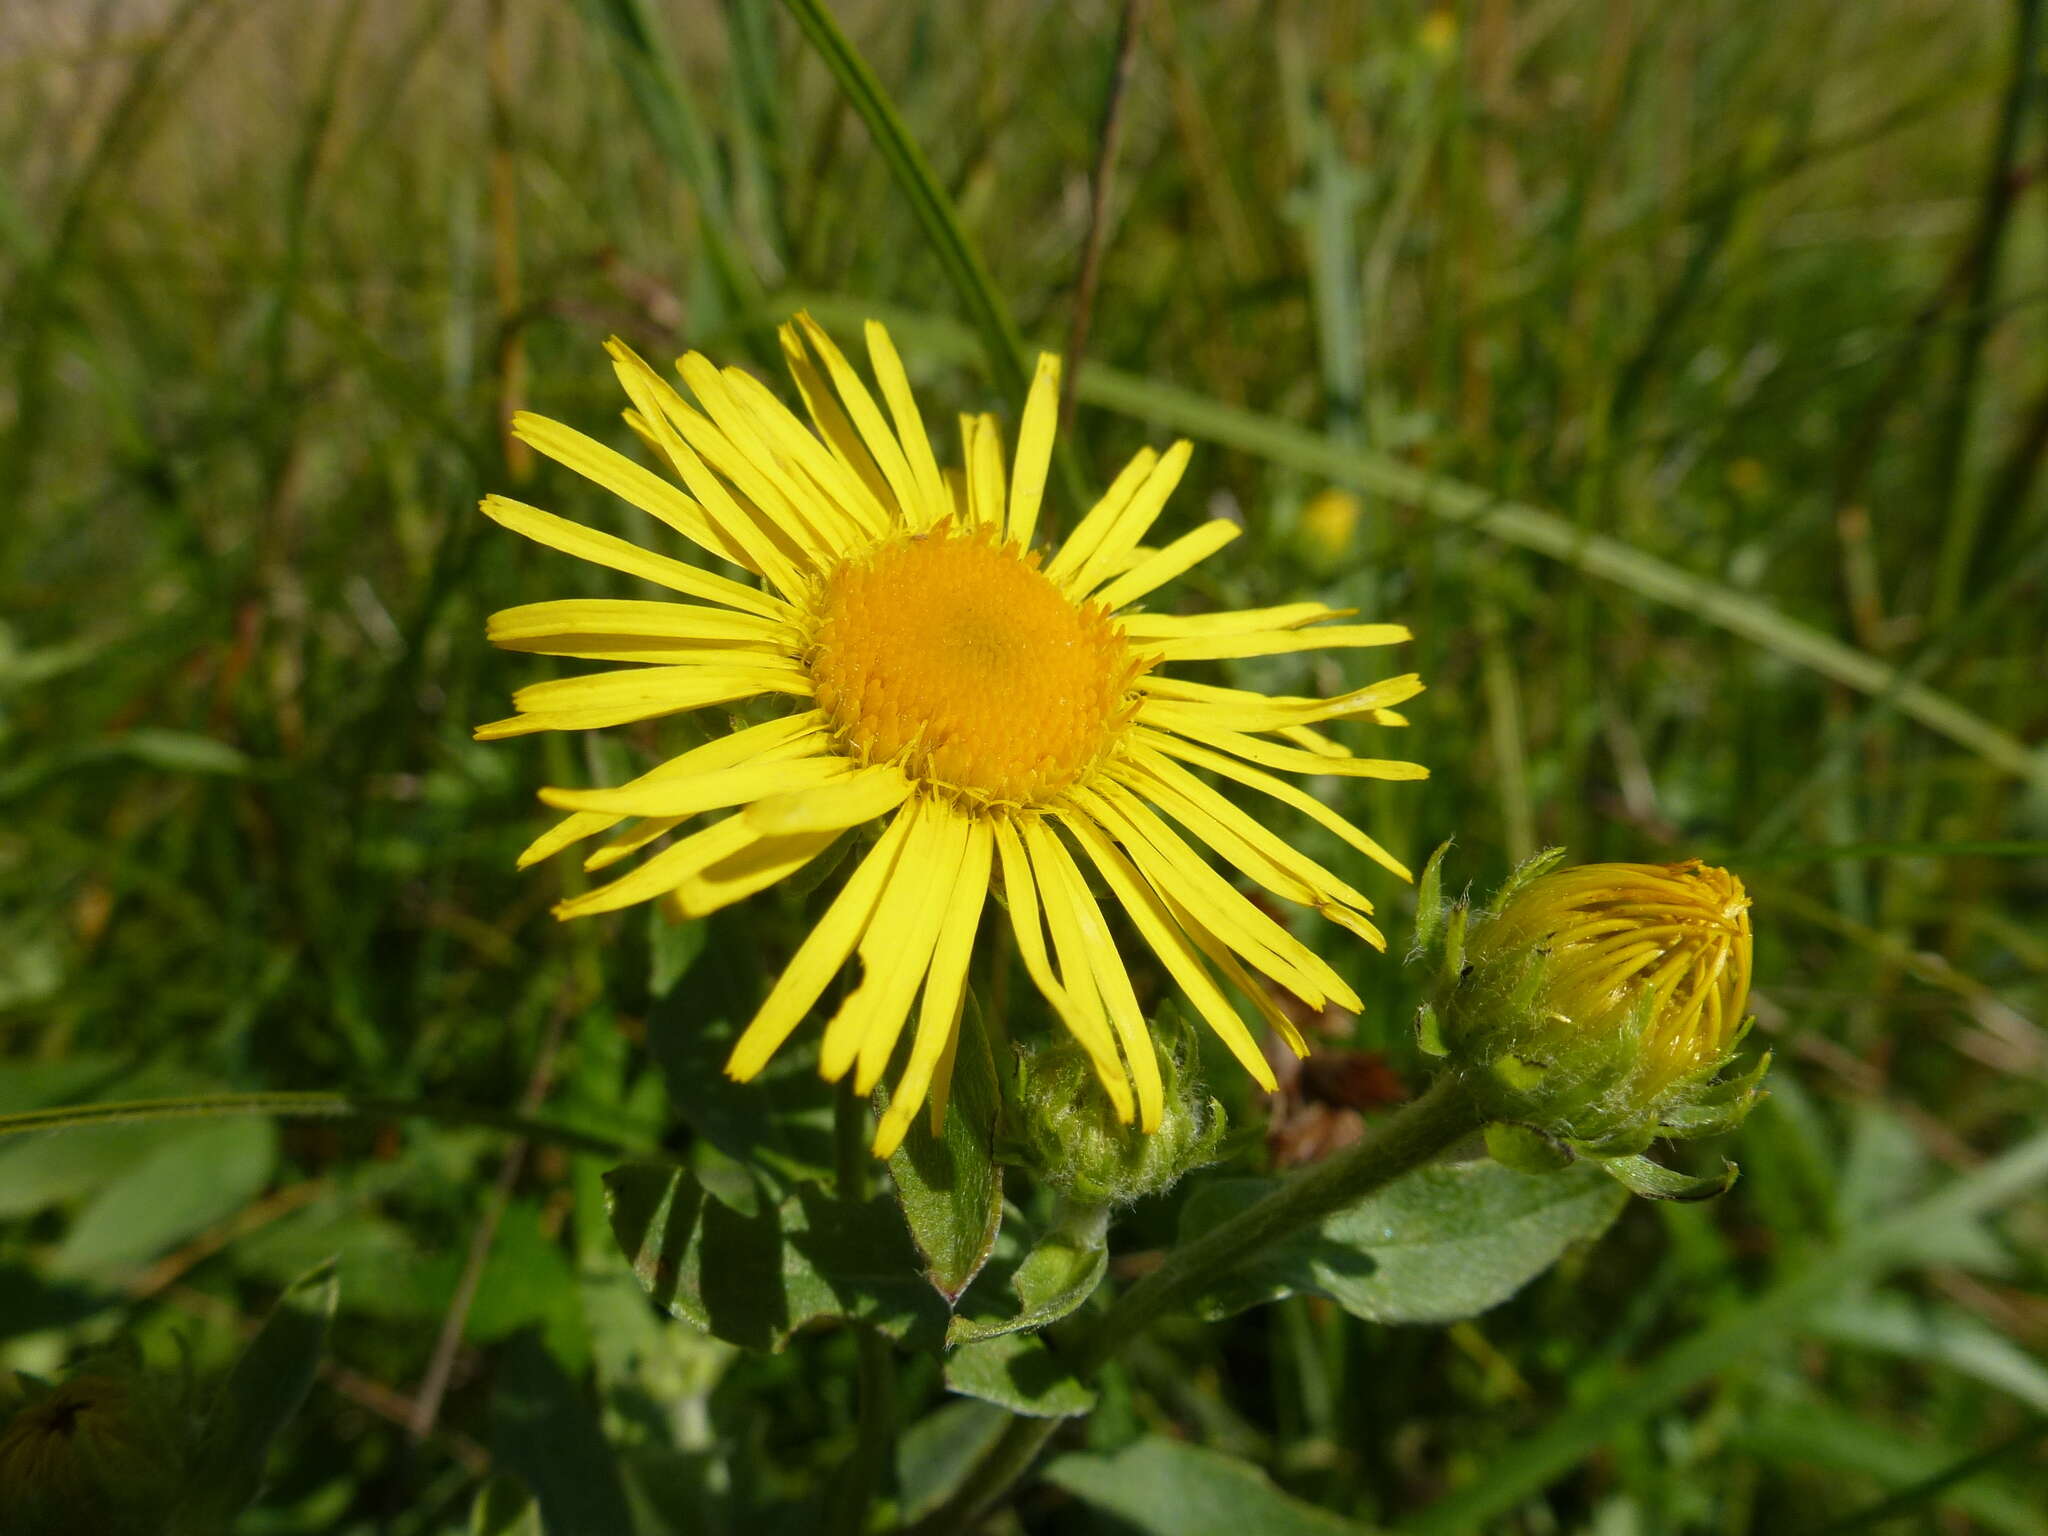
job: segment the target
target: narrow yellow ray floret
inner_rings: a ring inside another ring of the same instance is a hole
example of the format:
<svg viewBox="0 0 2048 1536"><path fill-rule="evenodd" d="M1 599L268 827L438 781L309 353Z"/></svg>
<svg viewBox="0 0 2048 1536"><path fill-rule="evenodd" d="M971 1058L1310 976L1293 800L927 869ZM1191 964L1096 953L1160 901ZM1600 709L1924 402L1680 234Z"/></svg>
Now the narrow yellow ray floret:
<svg viewBox="0 0 2048 1536"><path fill-rule="evenodd" d="M726 575L498 496L485 499L486 516L549 547L668 589L676 599L608 598L529 603L492 616L487 636L505 648L619 666L518 689L513 717L478 728L480 739L626 724L765 696L789 699L790 713L707 742L614 789L544 789L543 801L569 814L523 853L522 866L610 833L584 863L600 872L677 837L556 910L572 918L659 898L673 916L700 917L789 878L854 829L883 818L885 826L779 977L726 1064L735 1079L754 1076L854 964L820 1041L821 1071L867 1094L900 1061L874 1151L894 1151L921 1105L942 1119L973 942L997 889L1027 975L1089 1056L1119 1117L1153 1129L1163 1092L1138 999L1091 880L1107 893L1180 991L1252 1076L1270 1089L1274 1077L1232 994L1299 1054L1306 1048L1268 984L1312 1007L1360 1005L1336 970L1209 861L1383 949L1367 897L1202 778L1201 769L1301 812L1403 880L1409 872L1377 842L1279 772L1402 780L1427 776L1419 764L1363 757L1314 727L1347 718L1394 726L1422 682L1405 673L1327 699L1274 696L1163 674L1164 664L1399 644L1409 631L1312 602L1191 616L1130 607L1225 546L1240 530L1217 519L1152 548L1145 541L1187 466L1190 444L1140 451L1056 551L1034 549L1057 415L1058 360L1040 359L1009 465L992 415L961 417L962 468L941 468L894 343L878 323L865 328L874 386L807 315L780 333L807 423L751 376L693 353L678 362L681 390L616 340L607 347L629 403L625 421L669 478L564 425L522 413L513 430L540 452L605 488L736 573Z"/></svg>

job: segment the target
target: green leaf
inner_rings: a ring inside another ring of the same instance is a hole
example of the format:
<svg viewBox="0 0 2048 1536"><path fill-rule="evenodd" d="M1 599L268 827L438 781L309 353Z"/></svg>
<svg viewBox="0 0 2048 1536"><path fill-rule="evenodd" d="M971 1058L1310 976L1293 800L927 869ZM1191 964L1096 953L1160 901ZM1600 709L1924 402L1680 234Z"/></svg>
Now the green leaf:
<svg viewBox="0 0 2048 1536"><path fill-rule="evenodd" d="M1442 930L1445 906L1442 888L1442 863L1453 843L1448 839L1438 845L1426 863L1417 887L1417 908L1413 932L1413 954L1420 955L1432 945Z"/></svg>
<svg viewBox="0 0 2048 1536"><path fill-rule="evenodd" d="M539 1507L521 1484L511 1477L497 1476L484 1484L478 1491L472 1504L469 1522L469 1536L547 1536L541 1525Z"/></svg>
<svg viewBox="0 0 2048 1536"><path fill-rule="evenodd" d="M1296 1293L1325 1295L1356 1316L1377 1322L1446 1323L1470 1317L1504 1300L1556 1260L1572 1242L1595 1239L1610 1224L1626 1200L1621 1189L1588 1166L1539 1176L1515 1172L1490 1161L1416 1169L1360 1204L1325 1219L1318 1228L1291 1236L1232 1272L1198 1306L1211 1320ZM1240 1179L1212 1182L1193 1193L1183 1210L1179 1240L1185 1243L1271 1192L1278 1180Z"/></svg>
<svg viewBox="0 0 2048 1536"><path fill-rule="evenodd" d="M1003 1211L1002 1171L992 1155L1000 1097L995 1067L977 1007L970 996L962 1014L948 1111L943 1135L933 1137L926 1114L916 1114L902 1144L889 1161L897 1198L931 1284L951 1308L986 1263L998 1237Z"/></svg>
<svg viewBox="0 0 2048 1536"><path fill-rule="evenodd" d="M1009 1416L994 1404L975 1400L946 1402L906 1430L897 1444L896 1463L901 1523L908 1524L922 1518L954 1492L968 1472L1002 1434Z"/></svg>
<svg viewBox="0 0 2048 1536"><path fill-rule="evenodd" d="M189 1125L104 1186L83 1209L50 1262L50 1273L66 1277L104 1275L137 1266L233 1214L263 1191L275 1164L278 1135L269 1121L238 1119Z"/></svg>
<svg viewBox="0 0 2048 1536"><path fill-rule="evenodd" d="M1021 1304L1016 1312L999 1312L984 1303L954 1316L949 1326L948 1341L957 1344L1023 1331L1036 1331L1072 1313L1091 1296L1107 1271L1107 1207L1075 1208L1023 1256L1008 1275L1009 1287Z"/></svg>
<svg viewBox="0 0 2048 1536"><path fill-rule="evenodd" d="M1001 1406L1016 1415L1041 1418L1079 1417L1094 1408L1098 1393L1079 1379L1036 1334L1015 1332L956 1346L946 1356L945 1381L950 1390Z"/></svg>
<svg viewBox="0 0 2048 1536"><path fill-rule="evenodd" d="M1071 1454L1057 1458L1044 1469L1046 1480L1152 1536L1371 1536L1370 1528L1316 1507L1277 1488L1260 1468L1222 1453L1158 1437L1146 1437L1112 1455Z"/></svg>
<svg viewBox="0 0 2048 1536"><path fill-rule="evenodd" d="M338 1301L339 1281L331 1262L314 1269L286 1291L229 1376L203 1430L188 1485L169 1528L180 1536L214 1536L256 1497L273 1440L302 1403L312 1383Z"/></svg>
<svg viewBox="0 0 2048 1536"><path fill-rule="evenodd" d="M818 1318L838 1318L864 1322L917 1348L936 1347L942 1337L948 1309L928 1285L889 1196L854 1203L835 1200L816 1185L801 1186L778 1206L764 1204L756 1215L744 1215L710 1194L689 1172L659 1165L628 1164L605 1175L613 1234L649 1295L670 1313L732 1343L755 1349L780 1350L795 1330Z"/></svg>
<svg viewBox="0 0 2048 1536"><path fill-rule="evenodd" d="M1812 1332L1826 1340L1941 1364L2006 1392L2042 1413L2048 1413L2048 1366L1996 1329L1960 1308L1930 1303L1897 1293L1841 1297L1813 1317Z"/></svg>
<svg viewBox="0 0 2048 1536"><path fill-rule="evenodd" d="M753 1080L737 1084L723 1070L743 1022L753 1015L760 988L756 934L727 913L710 920L706 939L678 981L651 1006L647 1021L649 1045L662 1072L674 1110L697 1132L726 1155L751 1166L764 1166L787 1184L827 1180L834 1168L832 1087L817 1074L815 1041L791 1041Z"/></svg>
<svg viewBox="0 0 2048 1536"><path fill-rule="evenodd" d="M619 1470L594 1411L579 1388L532 1331L518 1335L500 1352L491 1403L493 1463L521 1479L535 1496L547 1536L620 1536L634 1528Z"/></svg>

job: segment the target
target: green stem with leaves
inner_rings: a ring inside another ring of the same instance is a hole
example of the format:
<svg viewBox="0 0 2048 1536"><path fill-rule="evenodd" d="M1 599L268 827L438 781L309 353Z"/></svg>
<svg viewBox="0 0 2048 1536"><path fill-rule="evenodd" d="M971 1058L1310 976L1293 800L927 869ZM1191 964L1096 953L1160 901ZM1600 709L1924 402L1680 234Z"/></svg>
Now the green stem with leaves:
<svg viewBox="0 0 2048 1536"><path fill-rule="evenodd" d="M833 1498L829 1529L837 1536L860 1536L868 1527L869 1514L895 1451L895 1363L889 1340L871 1325L855 1324L858 1357L856 1445ZM837 1196L844 1202L858 1202L867 1198L872 1164L868 1151L870 1131L867 1100L853 1092L850 1083L841 1083L834 1102L834 1134Z"/></svg>
<svg viewBox="0 0 2048 1536"><path fill-rule="evenodd" d="M1202 1295L1247 1257L1358 1202L1479 1130L1484 1119L1454 1076L1445 1073L1430 1090L1384 1123L1374 1135L1295 1176L1262 1200L1168 1255L1167 1260L1114 1301L1083 1339L1072 1363L1078 1375L1091 1375L1163 1314ZM914 1536L958 1536L1007 1496L1060 1426L1060 1419L1017 1417L970 1471L954 1494L911 1529Z"/></svg>

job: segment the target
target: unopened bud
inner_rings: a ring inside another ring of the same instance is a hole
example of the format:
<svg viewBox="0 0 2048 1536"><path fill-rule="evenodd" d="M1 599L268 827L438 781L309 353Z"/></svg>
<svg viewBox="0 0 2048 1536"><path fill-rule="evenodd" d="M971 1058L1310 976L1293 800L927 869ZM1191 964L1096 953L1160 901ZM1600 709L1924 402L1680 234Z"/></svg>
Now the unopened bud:
<svg viewBox="0 0 2048 1536"><path fill-rule="evenodd" d="M1424 931L1441 931L1444 958L1424 1012L1424 1046L1447 1056L1484 1111L1498 1123L1487 1139L1495 1155L1520 1167L1558 1166L1581 1154L1617 1160L1609 1170L1644 1193L1699 1195L1725 1188L1729 1178L1685 1182L1636 1156L1655 1138L1700 1136L1731 1128L1748 1112L1766 1061L1737 1079L1716 1081L1745 1034L1751 963L1750 900L1736 876L1695 860L1668 865L1600 864L1555 869L1562 851L1540 855L1513 874L1488 909L1444 908L1438 891L1440 850L1425 877Z"/></svg>
<svg viewBox="0 0 2048 1536"><path fill-rule="evenodd" d="M1221 1105L1204 1093L1196 1069L1199 1048L1191 1027L1162 1013L1150 1033L1163 1081L1164 1105L1158 1129L1148 1133L1120 1123L1101 1092L1093 1061L1079 1045L1066 1039L1018 1059L1016 1099L1021 1157L1045 1184L1081 1205L1127 1204L1170 1187L1189 1171L1213 1161L1227 1123Z"/></svg>
<svg viewBox="0 0 2048 1536"><path fill-rule="evenodd" d="M166 1512L176 1501L185 1472L190 1418L184 1381L152 1378L134 1360L105 1361L54 1386L19 1377L0 1409L13 1408L0 1425L0 1503L10 1536L137 1536L161 1531Z"/></svg>

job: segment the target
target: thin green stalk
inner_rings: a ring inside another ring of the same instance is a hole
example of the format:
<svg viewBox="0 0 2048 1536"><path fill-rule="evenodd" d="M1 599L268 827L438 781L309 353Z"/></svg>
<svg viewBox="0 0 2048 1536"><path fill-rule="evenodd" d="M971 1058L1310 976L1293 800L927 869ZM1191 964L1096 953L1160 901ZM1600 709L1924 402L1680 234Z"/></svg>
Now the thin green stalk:
<svg viewBox="0 0 2048 1536"><path fill-rule="evenodd" d="M825 0L784 0L787 7L835 79L849 105L860 116L933 247L948 280L966 306L999 391L1012 401L1022 402L1031 377L1022 336L979 253L966 236L950 198L870 66L839 27ZM1077 514L1089 505L1086 483L1069 437L1063 434L1055 438L1054 459L1062 484Z"/></svg>
<svg viewBox="0 0 2048 1536"><path fill-rule="evenodd" d="M1077 1374L1091 1375L1162 1315L1204 1293L1244 1259L1335 1212L1354 1205L1399 1176L1427 1162L1479 1128L1482 1118L1457 1080L1447 1073L1425 1094L1402 1109L1369 1138L1294 1177L1251 1207L1169 1254L1166 1261L1123 1294L1094 1325L1072 1358ZM913 1527L914 1536L959 1536L1003 1499L1024 1475L1063 1420L1016 1417L947 1501Z"/></svg>
<svg viewBox="0 0 2048 1536"><path fill-rule="evenodd" d="M667 1161L667 1156L658 1149L597 1134L540 1117L477 1106L322 1092L282 1092L204 1095L181 1098L101 1103L52 1108L0 1116L0 1140L26 1134L168 1119L231 1117L425 1119L444 1124L485 1128L610 1158Z"/></svg>

